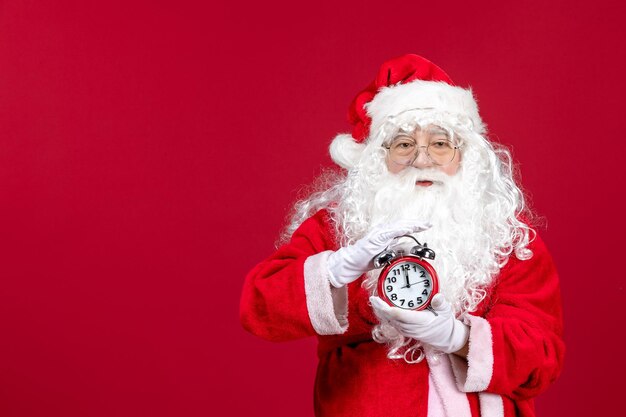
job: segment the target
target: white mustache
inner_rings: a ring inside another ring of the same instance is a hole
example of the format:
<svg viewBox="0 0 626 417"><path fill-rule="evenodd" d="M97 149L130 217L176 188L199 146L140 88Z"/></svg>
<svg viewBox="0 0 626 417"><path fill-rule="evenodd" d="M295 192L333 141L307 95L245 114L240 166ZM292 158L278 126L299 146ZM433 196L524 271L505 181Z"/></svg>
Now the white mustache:
<svg viewBox="0 0 626 417"><path fill-rule="evenodd" d="M420 169L412 167L408 167L404 175L407 182L428 181L446 183L450 180L450 176L436 169Z"/></svg>

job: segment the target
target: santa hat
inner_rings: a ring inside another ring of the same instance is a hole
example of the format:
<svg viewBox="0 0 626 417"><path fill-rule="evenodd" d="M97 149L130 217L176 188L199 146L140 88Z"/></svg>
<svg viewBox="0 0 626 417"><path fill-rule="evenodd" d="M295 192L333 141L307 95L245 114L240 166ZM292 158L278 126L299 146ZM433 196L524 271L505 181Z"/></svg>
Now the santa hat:
<svg viewBox="0 0 626 417"><path fill-rule="evenodd" d="M371 136L377 132L389 117L415 108L428 108L432 111L444 113L454 118L462 117L470 121L472 130L483 134L484 126L478 112L478 107L471 90L455 86L449 76L440 68L423 57L413 54L407 54L386 62L381 66L375 79L355 97L349 108L348 119L353 127L352 134L339 134L333 140L330 147L331 157L337 164L345 168L351 168L357 163Z"/></svg>

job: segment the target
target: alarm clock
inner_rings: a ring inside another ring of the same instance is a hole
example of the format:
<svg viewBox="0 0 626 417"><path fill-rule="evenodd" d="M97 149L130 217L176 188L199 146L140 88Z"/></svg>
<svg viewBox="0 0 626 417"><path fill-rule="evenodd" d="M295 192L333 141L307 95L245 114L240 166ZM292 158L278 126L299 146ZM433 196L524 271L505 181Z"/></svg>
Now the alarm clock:
<svg viewBox="0 0 626 417"><path fill-rule="evenodd" d="M409 254L405 254L387 249L374 258L374 267L383 268L378 278L378 296L391 306L411 310L421 310L428 309L434 312L430 306L430 302L439 289L439 282L436 272L430 263L426 259L433 260L436 254L432 249L428 248L426 243L422 244L414 237L410 235L403 235L412 239L416 242L416 246L412 247Z"/></svg>

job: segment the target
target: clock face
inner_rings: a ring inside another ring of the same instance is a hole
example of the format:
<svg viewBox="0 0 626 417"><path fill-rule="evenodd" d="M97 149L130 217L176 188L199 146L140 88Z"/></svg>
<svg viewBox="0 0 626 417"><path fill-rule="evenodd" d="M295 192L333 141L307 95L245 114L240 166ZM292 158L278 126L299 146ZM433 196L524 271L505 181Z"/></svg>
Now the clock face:
<svg viewBox="0 0 626 417"><path fill-rule="evenodd" d="M405 257L393 262L387 267L383 271L379 279L379 295L389 303L394 306L405 309L420 310L427 307L431 299L438 292L438 284L435 272L431 266L425 262L418 262L418 260Z"/></svg>

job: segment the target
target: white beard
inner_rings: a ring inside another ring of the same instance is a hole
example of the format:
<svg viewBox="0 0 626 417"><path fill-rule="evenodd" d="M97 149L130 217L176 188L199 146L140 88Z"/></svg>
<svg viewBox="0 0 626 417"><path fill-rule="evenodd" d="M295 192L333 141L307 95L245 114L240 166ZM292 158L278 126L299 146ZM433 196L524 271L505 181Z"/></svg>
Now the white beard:
<svg viewBox="0 0 626 417"><path fill-rule="evenodd" d="M436 259L431 262L439 277L440 291L451 304L457 315L475 311L486 294L486 289L513 252L521 260L530 258L532 253L527 247L533 231L527 224L517 218L525 208L523 195L515 183L510 153L501 147L496 149L481 135L468 134L463 152L462 167L456 175L450 176L436 169L422 170L410 167L398 174L389 174L385 162L386 154L378 142L370 143L355 166L344 176L321 178L320 186L321 190L296 203L291 221L282 237L285 242L302 222L318 210L327 208L334 223L338 244L343 246L352 244L364 236L375 225L401 219L413 219L431 222L431 228L414 236L422 243L426 242L436 253ZM393 358L402 357L402 352L413 340L404 337L389 325L377 325L372 331L375 341L389 344L388 357ZM364 285L371 293L375 293L379 270L368 272ZM434 184L429 187L416 186L416 180L433 180Z"/></svg>
<svg viewBox="0 0 626 417"><path fill-rule="evenodd" d="M490 282L499 268L496 254L493 247L494 239L489 236L489 229L484 223L490 220L483 217L483 207L485 202L478 200L468 187L464 185L461 173L451 176L436 170L420 170L413 168L408 168L399 175L387 174L382 176L373 198L372 206L366 209L371 215L370 227L382 223L388 223L402 219L412 219L431 222L432 228L413 236L436 252L436 258L430 262L437 272L440 283L440 291L452 305L457 313L473 310L483 297L484 289ZM366 286L374 291L379 270L368 275ZM401 239L398 246L408 253L408 249L415 243L409 239ZM435 183L429 187L416 186L416 180L431 180Z"/></svg>

